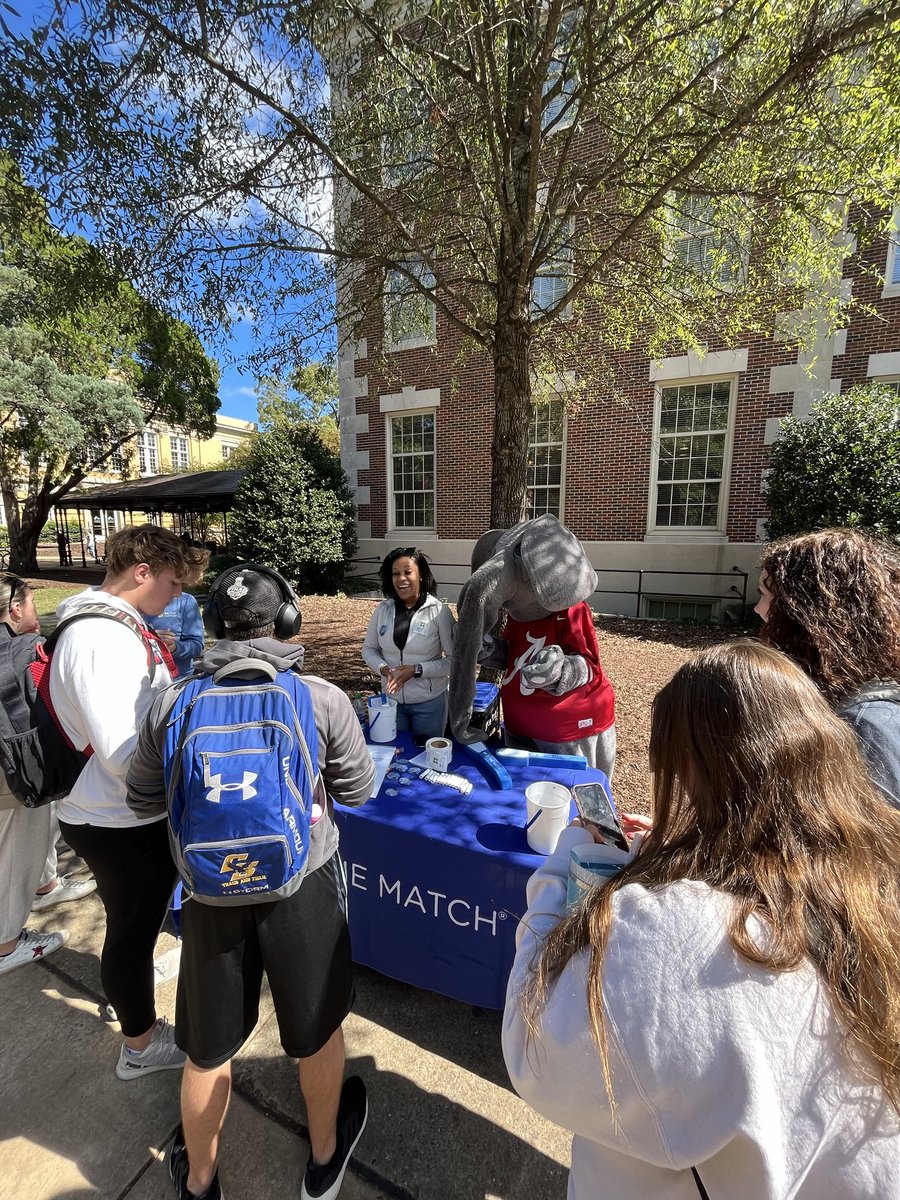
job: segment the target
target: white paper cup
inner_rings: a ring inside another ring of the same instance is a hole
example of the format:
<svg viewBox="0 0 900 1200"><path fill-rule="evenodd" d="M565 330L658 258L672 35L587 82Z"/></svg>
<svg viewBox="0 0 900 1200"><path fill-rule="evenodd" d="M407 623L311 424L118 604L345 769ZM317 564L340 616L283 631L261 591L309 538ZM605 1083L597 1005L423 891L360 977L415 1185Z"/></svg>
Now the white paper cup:
<svg viewBox="0 0 900 1200"><path fill-rule="evenodd" d="M368 702L369 736L371 741L380 743L391 742L395 740L397 732L397 702L391 698L383 695L369 697Z"/></svg>
<svg viewBox="0 0 900 1200"><path fill-rule="evenodd" d="M538 853L548 855L554 851L562 831L568 826L571 801L571 793L568 788L553 782L543 781L530 784L525 790L527 816L526 823L526 835L529 846Z"/></svg>
<svg viewBox="0 0 900 1200"><path fill-rule="evenodd" d="M436 771L445 772L449 769L452 756L452 744L448 739L441 737L428 739L426 743L426 755L429 768Z"/></svg>

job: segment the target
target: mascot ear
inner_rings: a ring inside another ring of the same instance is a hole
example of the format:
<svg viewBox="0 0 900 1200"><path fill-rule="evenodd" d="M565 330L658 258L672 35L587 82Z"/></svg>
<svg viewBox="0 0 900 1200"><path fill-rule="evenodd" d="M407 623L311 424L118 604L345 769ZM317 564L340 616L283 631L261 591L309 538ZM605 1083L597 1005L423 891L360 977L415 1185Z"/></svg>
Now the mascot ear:
<svg viewBox="0 0 900 1200"><path fill-rule="evenodd" d="M597 588L598 577L590 563L579 540L552 515L547 514L526 523L520 538L518 552L526 574L532 585L540 605L549 612L561 612L587 599Z"/></svg>
<svg viewBox="0 0 900 1200"><path fill-rule="evenodd" d="M462 743L484 740L484 733L469 728L475 691L478 658L483 646L483 638L495 625L515 578L507 567L503 555L497 555L481 565L464 586L458 602L458 621L454 638L450 680L450 694L449 711L451 729L455 738Z"/></svg>
<svg viewBox="0 0 900 1200"><path fill-rule="evenodd" d="M473 574L494 555L498 541L507 531L500 529L492 529L483 534L476 542L471 555L471 570Z"/></svg>

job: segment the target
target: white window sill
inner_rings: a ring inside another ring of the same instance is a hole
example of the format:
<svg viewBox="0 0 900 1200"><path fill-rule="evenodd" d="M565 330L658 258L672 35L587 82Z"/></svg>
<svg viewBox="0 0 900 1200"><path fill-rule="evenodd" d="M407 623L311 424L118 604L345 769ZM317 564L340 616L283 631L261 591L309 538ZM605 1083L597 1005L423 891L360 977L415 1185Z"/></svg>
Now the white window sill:
<svg viewBox="0 0 900 1200"><path fill-rule="evenodd" d="M417 349L435 347L437 343L436 337L422 337L420 338L411 338L400 343L385 343L385 353L393 353Z"/></svg>
<svg viewBox="0 0 900 1200"><path fill-rule="evenodd" d="M669 543L703 543L707 544L726 543L730 540L725 533L717 529L705 529L697 527L686 528L682 527L673 527L664 529L655 529L647 532L644 536L644 542L654 544Z"/></svg>
<svg viewBox="0 0 900 1200"><path fill-rule="evenodd" d="M900 296L900 283L885 285L881 294L881 299L896 297Z"/></svg>

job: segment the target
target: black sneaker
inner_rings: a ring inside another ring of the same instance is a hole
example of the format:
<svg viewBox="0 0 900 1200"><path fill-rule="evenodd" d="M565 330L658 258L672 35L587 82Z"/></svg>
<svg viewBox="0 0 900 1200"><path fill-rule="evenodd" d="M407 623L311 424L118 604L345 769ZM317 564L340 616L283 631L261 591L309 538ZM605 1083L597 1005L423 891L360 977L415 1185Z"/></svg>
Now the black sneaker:
<svg viewBox="0 0 900 1200"><path fill-rule="evenodd" d="M175 1188L178 1200L224 1200L224 1194L221 1189L217 1171L208 1188L198 1195L188 1190L187 1182L189 1171L189 1164L182 1126L179 1124L169 1156L169 1173Z"/></svg>
<svg viewBox="0 0 900 1200"><path fill-rule="evenodd" d="M336 1150L330 1161L320 1166L309 1160L301 1187L301 1200L337 1200L349 1160L365 1128L368 1112L366 1088L361 1078L354 1076L345 1081L342 1088L337 1118Z"/></svg>

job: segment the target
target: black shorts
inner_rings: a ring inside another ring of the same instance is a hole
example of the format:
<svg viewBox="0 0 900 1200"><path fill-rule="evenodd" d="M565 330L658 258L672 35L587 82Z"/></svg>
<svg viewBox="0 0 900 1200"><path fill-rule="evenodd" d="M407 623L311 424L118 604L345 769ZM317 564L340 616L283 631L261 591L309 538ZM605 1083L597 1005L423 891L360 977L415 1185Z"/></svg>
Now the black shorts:
<svg viewBox="0 0 900 1200"><path fill-rule="evenodd" d="M184 904L182 914L183 947L177 993L175 1040L196 1066L214 1068L229 1060L249 1038L257 1024L263 971L269 982L283 1048L290 1057L307 1058L322 1048L342 1023L354 1000L350 940L346 917L346 880L338 852L329 861L305 877L299 889L289 898L268 903L230 907L205 905L193 899Z"/></svg>

